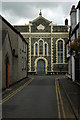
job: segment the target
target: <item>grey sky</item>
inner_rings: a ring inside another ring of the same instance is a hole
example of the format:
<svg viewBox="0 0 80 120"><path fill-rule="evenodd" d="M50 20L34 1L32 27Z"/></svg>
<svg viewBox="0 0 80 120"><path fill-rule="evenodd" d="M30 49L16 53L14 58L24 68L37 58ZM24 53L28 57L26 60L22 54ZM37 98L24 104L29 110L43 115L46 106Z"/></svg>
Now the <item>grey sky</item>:
<svg viewBox="0 0 80 120"><path fill-rule="evenodd" d="M78 4L78 0L73 1L75 2L2 2L2 16L6 18L4 19L7 19L11 24L15 25L19 25L22 24L20 25L28 24L28 22L34 19L39 16L39 12L41 8L42 12L43 17L44 17L52 21L54 25L55 24L64 24L65 17L66 18L68 18L70 24L70 20L69 16L72 5L75 5L73 4L77 5Z"/></svg>

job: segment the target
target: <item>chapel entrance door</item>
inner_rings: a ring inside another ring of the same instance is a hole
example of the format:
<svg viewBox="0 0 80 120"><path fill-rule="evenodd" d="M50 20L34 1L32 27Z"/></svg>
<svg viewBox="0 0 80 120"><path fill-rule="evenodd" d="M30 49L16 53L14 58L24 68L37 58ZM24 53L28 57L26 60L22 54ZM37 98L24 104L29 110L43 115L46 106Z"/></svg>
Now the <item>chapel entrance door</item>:
<svg viewBox="0 0 80 120"><path fill-rule="evenodd" d="M45 61L43 60L38 60L37 65L37 74L40 75L44 75L45 73Z"/></svg>

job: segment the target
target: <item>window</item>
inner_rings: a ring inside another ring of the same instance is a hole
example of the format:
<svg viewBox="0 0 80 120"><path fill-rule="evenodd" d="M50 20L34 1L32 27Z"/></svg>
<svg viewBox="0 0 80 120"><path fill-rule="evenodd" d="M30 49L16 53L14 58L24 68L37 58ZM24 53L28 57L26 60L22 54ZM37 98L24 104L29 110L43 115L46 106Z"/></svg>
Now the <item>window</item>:
<svg viewBox="0 0 80 120"><path fill-rule="evenodd" d="M58 42L58 63L63 63L63 42L64 41L60 40Z"/></svg>
<svg viewBox="0 0 80 120"><path fill-rule="evenodd" d="M22 71L23 69L23 56L22 58Z"/></svg>
<svg viewBox="0 0 80 120"><path fill-rule="evenodd" d="M40 40L39 43L39 54L42 55L43 55L43 41Z"/></svg>
<svg viewBox="0 0 80 120"><path fill-rule="evenodd" d="M47 55L47 44L45 44L45 55Z"/></svg>
<svg viewBox="0 0 80 120"><path fill-rule="evenodd" d="M26 52L26 44L27 43L23 42L23 51Z"/></svg>
<svg viewBox="0 0 80 120"><path fill-rule="evenodd" d="M24 70L25 68L25 58L24 60Z"/></svg>
<svg viewBox="0 0 80 120"><path fill-rule="evenodd" d="M23 58L22 56L22 70L25 70L26 68L26 58Z"/></svg>
<svg viewBox="0 0 80 120"><path fill-rule="evenodd" d="M38 51L38 46L36 42L35 47L35 55L37 55Z"/></svg>
<svg viewBox="0 0 80 120"><path fill-rule="evenodd" d="M24 69L26 69L26 58L24 58Z"/></svg>
<svg viewBox="0 0 80 120"><path fill-rule="evenodd" d="M21 53L21 47L20 49L20 55Z"/></svg>

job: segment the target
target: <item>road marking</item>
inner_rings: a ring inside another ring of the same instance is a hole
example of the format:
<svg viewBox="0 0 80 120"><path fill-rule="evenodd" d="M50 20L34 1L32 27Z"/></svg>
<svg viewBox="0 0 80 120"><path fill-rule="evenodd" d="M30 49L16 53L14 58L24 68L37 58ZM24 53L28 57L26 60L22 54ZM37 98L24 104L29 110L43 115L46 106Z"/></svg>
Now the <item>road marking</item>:
<svg viewBox="0 0 80 120"><path fill-rule="evenodd" d="M57 83L55 79L56 90L57 102L58 112L58 116L59 120L61 119L60 107L59 102L58 94Z"/></svg>
<svg viewBox="0 0 80 120"><path fill-rule="evenodd" d="M26 86L30 84L32 82L33 78L32 78L23 85L11 93L7 96L1 100L0 99L0 104L2 104L11 98L19 92Z"/></svg>
<svg viewBox="0 0 80 120"><path fill-rule="evenodd" d="M65 115L63 104L61 95L59 86L58 79L55 80L56 90L57 102L58 112L58 116L59 120L61 119L61 116L60 105L61 103L62 114L63 112L63 118L65 119L66 118ZM60 101L59 99L60 97Z"/></svg>
<svg viewBox="0 0 80 120"><path fill-rule="evenodd" d="M58 79L57 81L58 91L59 93L61 105L62 110L63 114L63 118L65 118L65 114L63 104L60 91L59 86Z"/></svg>
<svg viewBox="0 0 80 120"><path fill-rule="evenodd" d="M6 102L6 101L12 97L20 91L34 79L30 79L29 81L24 84L24 85L20 87L16 90L14 91L6 97L4 99L3 97L2 103Z"/></svg>

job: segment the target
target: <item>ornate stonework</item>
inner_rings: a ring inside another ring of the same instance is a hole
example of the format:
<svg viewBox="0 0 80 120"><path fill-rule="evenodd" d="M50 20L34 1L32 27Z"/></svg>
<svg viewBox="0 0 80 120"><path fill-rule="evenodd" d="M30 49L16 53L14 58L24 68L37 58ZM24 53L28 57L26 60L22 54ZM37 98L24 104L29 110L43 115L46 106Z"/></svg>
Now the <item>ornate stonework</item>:
<svg viewBox="0 0 80 120"><path fill-rule="evenodd" d="M64 25L64 26L53 25L52 21L50 21L43 17L41 11L40 12L39 17L38 17L32 21L29 22L29 25L27 25L23 27L24 26L15 26L16 29L20 32L21 32L21 33L28 43L29 47L28 45L28 58L29 58L28 62L29 66L29 70L28 72L32 74L39 74L41 72L45 74L52 74L58 72L58 73L62 71L65 72L67 70L66 55L65 57L66 53L66 44L69 38L69 34L68 30L69 26ZM63 51L62 53L63 63L59 63L58 60L59 62L58 58L59 60L58 54L59 56L58 45L59 47L58 42L59 40L63 41ZM39 42L42 41L41 43Z"/></svg>
<svg viewBox="0 0 80 120"><path fill-rule="evenodd" d="M37 29L40 30L44 30L45 28L41 23L38 27L37 25Z"/></svg>

